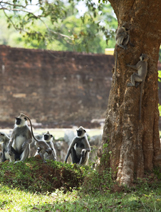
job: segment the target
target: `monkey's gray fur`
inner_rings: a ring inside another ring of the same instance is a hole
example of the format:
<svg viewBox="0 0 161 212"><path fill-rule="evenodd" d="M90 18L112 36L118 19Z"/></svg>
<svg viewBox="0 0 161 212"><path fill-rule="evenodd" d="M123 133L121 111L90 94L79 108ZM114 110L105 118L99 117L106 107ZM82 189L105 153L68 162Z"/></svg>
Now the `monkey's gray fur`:
<svg viewBox="0 0 161 212"><path fill-rule="evenodd" d="M26 118L21 115L15 118L15 125L9 141L8 148L8 152L10 157L10 161L14 161L12 158L13 150L15 155L15 160L19 159L17 160L24 161L27 157L28 159L29 153L29 145L32 141L32 136L29 128L27 124Z"/></svg>
<svg viewBox="0 0 161 212"><path fill-rule="evenodd" d="M123 25L122 27L118 28L118 29L116 33L116 42L117 46L122 47L120 48L126 49L127 45L129 42L129 36L128 29ZM114 80L114 85L116 81L116 79L117 65L117 61L118 55L117 50L116 48L115 55L116 53L115 61L115 65Z"/></svg>
<svg viewBox="0 0 161 212"><path fill-rule="evenodd" d="M129 35L128 30L130 30L123 25L122 27L118 28L117 32L116 33L116 44L121 47L121 48L126 49L127 45L129 41Z"/></svg>
<svg viewBox="0 0 161 212"><path fill-rule="evenodd" d="M14 153L12 151L11 156L8 154L8 146L10 138L4 133L0 132L0 140L3 144L2 151L2 157L1 162L3 162L7 160L14 161L15 157Z"/></svg>
<svg viewBox="0 0 161 212"><path fill-rule="evenodd" d="M66 163L69 156L71 153L72 161L73 163L77 163L78 164L83 165L87 164L89 156L89 152L91 151L90 145L88 141L87 135L86 134L86 130L82 127L80 126L77 130L77 135L73 140L70 145L68 149L66 157L65 162Z"/></svg>
<svg viewBox="0 0 161 212"><path fill-rule="evenodd" d="M26 115L22 113L21 112L21 116L23 116L27 119L29 120L31 128L31 134L34 139L35 140L39 155L40 155L44 163L45 161L46 163L44 156L47 151L48 154L52 154L52 150L48 144L43 140L37 140L34 135L33 133L33 129L32 124L30 118Z"/></svg>
<svg viewBox="0 0 161 212"><path fill-rule="evenodd" d="M53 135L51 135L48 131L47 133L43 135L45 142L47 142L47 143L50 147L52 149L52 153L50 154L49 154L46 152L44 156L45 160L47 159L50 160L56 160L56 153L53 142Z"/></svg>
<svg viewBox="0 0 161 212"><path fill-rule="evenodd" d="M30 146L29 158L30 157L34 157L37 151L37 147L35 143L37 142L35 140L32 136L32 144L31 142L29 146ZM42 140L43 139L43 135L41 134L37 135L35 135L36 139L38 140Z"/></svg>
<svg viewBox="0 0 161 212"><path fill-rule="evenodd" d="M141 82L140 98L139 115L139 121L141 118L141 112L142 98L143 88L146 76L147 76L147 69L148 65L147 62L149 58L146 54L142 54L140 57L140 61L135 65L126 65L129 67L134 69L138 71L138 73L133 73L131 76L131 82L127 84L128 87L132 87L133 86L138 87Z"/></svg>

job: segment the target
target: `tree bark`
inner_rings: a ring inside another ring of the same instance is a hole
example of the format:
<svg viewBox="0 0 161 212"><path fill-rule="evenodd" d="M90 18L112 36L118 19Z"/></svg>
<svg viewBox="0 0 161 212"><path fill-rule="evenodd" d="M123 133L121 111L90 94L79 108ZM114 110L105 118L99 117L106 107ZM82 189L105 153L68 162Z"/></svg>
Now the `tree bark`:
<svg viewBox="0 0 161 212"><path fill-rule="evenodd" d="M119 47L115 48L118 54L116 76L116 81L114 85L114 76L109 98L103 135L103 154L100 166L104 169L110 166L113 172L113 175L120 184L125 184L130 185L134 178L142 178L145 171L152 171L155 166L161 166L160 145L158 123L159 118L158 105L158 73L157 66L159 54L159 49L161 41L161 0L109 0L118 19L118 26L122 26L125 22L129 26L130 32L130 42L135 46L129 45L126 50ZM135 65L139 60L139 56L143 53L147 54L150 58L148 62L148 73L144 85L142 99L141 119L139 122L139 111L140 87L127 87L127 84L130 80L130 76L136 71L129 68L127 64Z"/></svg>

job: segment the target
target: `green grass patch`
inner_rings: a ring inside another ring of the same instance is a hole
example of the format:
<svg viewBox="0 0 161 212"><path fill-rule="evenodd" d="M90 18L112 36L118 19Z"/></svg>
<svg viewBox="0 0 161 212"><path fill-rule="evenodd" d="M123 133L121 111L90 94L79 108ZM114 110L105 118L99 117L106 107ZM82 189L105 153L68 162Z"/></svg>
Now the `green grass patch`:
<svg viewBox="0 0 161 212"><path fill-rule="evenodd" d="M111 212L115 211L124 212L131 212L135 211L142 212L146 212L161 211L161 168L155 168L153 173L144 174L146 178L135 181L131 188L122 187L117 185L112 179L110 170L104 170L101 174L87 166L80 167L79 165L67 164L55 161L47 161L46 165L39 158L30 158L24 162L12 163L5 162L0 164L0 211L14 212L21 211L26 212L34 211L47 212L67 212L65 211L76 212L88 211L95 212Z"/></svg>
<svg viewBox="0 0 161 212"><path fill-rule="evenodd" d="M72 188L76 188L78 189L82 183L85 175L86 169L81 167L77 165L69 164L65 164L60 162L54 161L48 161L44 164L41 159L37 158L30 158L23 162L13 163L5 162L0 164L0 180L1 184L6 185L12 188L16 188L30 191L31 192L52 192L56 189L61 188L65 191L70 190L72 190Z"/></svg>
<svg viewBox="0 0 161 212"><path fill-rule="evenodd" d="M89 211L93 212L100 211L104 212L109 211L119 211L123 212L130 211L128 212L135 211L146 212L161 211L161 187L157 184L153 187L151 187L145 183L142 183L130 189L125 188L118 192L111 192L108 190L103 193L98 191L92 194L89 191L89 194L85 194L80 191L74 190L71 192L64 192L60 190L56 190L51 193L41 193L25 191L18 189L14 189L10 187L2 185L0 187L0 211L11 211L15 212L20 211L30 211L53 212L51 211L58 212L67 211L76 212Z"/></svg>
<svg viewBox="0 0 161 212"><path fill-rule="evenodd" d="M109 211L111 212L116 211L122 212L127 211L131 212L136 211L144 212L161 211L161 189L160 168L156 168L153 173L146 173L145 178L135 181L131 188L119 186L113 181L110 169L102 171L101 174L96 170L94 170L87 166L82 166L70 164L66 164L54 161L47 161L47 163L43 163L39 158L30 158L24 162L12 163L5 162L0 164L0 211L23 211L30 212L28 211L53 212L67 212L65 211L76 212L88 211L95 212L100 211L104 212Z"/></svg>

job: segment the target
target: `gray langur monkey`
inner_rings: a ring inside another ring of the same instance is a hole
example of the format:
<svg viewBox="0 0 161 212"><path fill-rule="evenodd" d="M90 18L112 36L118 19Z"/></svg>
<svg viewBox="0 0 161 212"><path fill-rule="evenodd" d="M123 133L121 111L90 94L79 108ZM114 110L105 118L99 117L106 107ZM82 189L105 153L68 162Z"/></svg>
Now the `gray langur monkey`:
<svg viewBox="0 0 161 212"><path fill-rule="evenodd" d="M55 162L56 158L56 153L53 142L53 135L50 134L49 131L47 133L43 135L45 141L50 147L52 151L51 155L50 153L49 155L46 151L44 156L45 160L47 159L50 160L54 160Z"/></svg>
<svg viewBox="0 0 161 212"><path fill-rule="evenodd" d="M86 130L81 126L77 129L77 136L74 138L69 147L67 153L65 160L65 164L66 163L69 156L71 153L72 161L72 162L78 164L83 165L87 164L89 156L89 152L91 151L90 145L88 141L88 139L86 134Z"/></svg>
<svg viewBox="0 0 161 212"><path fill-rule="evenodd" d="M37 151L37 147L35 143L36 143L36 142L32 136L32 144L31 142L29 146L30 146L29 158L32 157L34 157ZM41 134L37 134L39 135L35 135L35 136L37 140L41 140L43 137L43 135Z"/></svg>
<svg viewBox="0 0 161 212"><path fill-rule="evenodd" d="M29 128L27 124L27 119L21 115L15 118L15 123L14 128L9 141L8 148L8 153L10 157L10 161L13 162L11 161L18 160L23 161L28 158L29 154L29 145L32 141L32 136ZM13 160L12 156L13 152L15 156L14 160Z"/></svg>
<svg viewBox="0 0 161 212"><path fill-rule="evenodd" d="M147 62L149 58L146 54L141 54L140 59L140 61L135 65L126 65L129 67L134 69L138 71L138 73L133 73L131 76L131 83L130 81L127 85L127 87L138 87L141 82L140 98L139 115L139 121L141 118L141 112L142 98L143 88L145 80L147 73L147 69L148 65Z"/></svg>
<svg viewBox="0 0 161 212"><path fill-rule="evenodd" d="M128 34L129 29L127 28L123 25L123 26L118 29L117 28L116 37L116 44L121 47L121 48L126 49L127 45L129 41L129 32Z"/></svg>
<svg viewBox="0 0 161 212"><path fill-rule="evenodd" d="M15 156L13 147L11 147L12 150L11 157L8 153L8 146L10 138L4 133L0 132L0 140L3 144L2 151L2 157L1 162L3 162L7 160L9 160L11 162L15 160Z"/></svg>
<svg viewBox="0 0 161 212"><path fill-rule="evenodd" d="M127 47L127 43L128 44L130 39L128 31L130 30L124 26L126 25L123 25L123 26L117 29L116 34L116 42L117 46L118 46L124 49L124 51ZM114 80L114 85L116 81L117 63L118 54L117 52L117 48L116 46L115 51L116 51L115 64Z"/></svg>
<svg viewBox="0 0 161 212"><path fill-rule="evenodd" d="M44 163L45 161L46 163L44 156L47 151L48 154L52 154L52 150L48 144L42 139L43 140L37 140L33 133L33 129L32 124L30 118L26 115L22 113L21 112L21 116L25 116L23 117L27 119L25 120L29 120L31 128L31 134L34 139L36 143L36 145L38 152L41 157Z"/></svg>
<svg viewBox="0 0 161 212"><path fill-rule="evenodd" d="M64 162L66 156L67 150L69 146L67 142L59 140L57 140L54 144L54 145L56 152L57 160L63 162ZM68 157L68 162L71 161L71 156L69 159Z"/></svg>

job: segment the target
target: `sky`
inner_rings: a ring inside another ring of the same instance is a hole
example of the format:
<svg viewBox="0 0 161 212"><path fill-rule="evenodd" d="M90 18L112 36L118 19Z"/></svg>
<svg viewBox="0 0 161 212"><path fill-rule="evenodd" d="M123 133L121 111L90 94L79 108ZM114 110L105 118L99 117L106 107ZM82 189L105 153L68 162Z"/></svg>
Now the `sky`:
<svg viewBox="0 0 161 212"><path fill-rule="evenodd" d="M81 17L87 10L86 5L85 7L85 3L83 0L79 2L77 8L80 14ZM38 2L38 0L32 0L32 4L28 6L28 9L33 12L34 11L38 10L38 7L36 5ZM93 0L91 1L97 4L98 2L98 0ZM64 0L64 2L69 2L66 0ZM53 0L50 1L52 2Z"/></svg>

